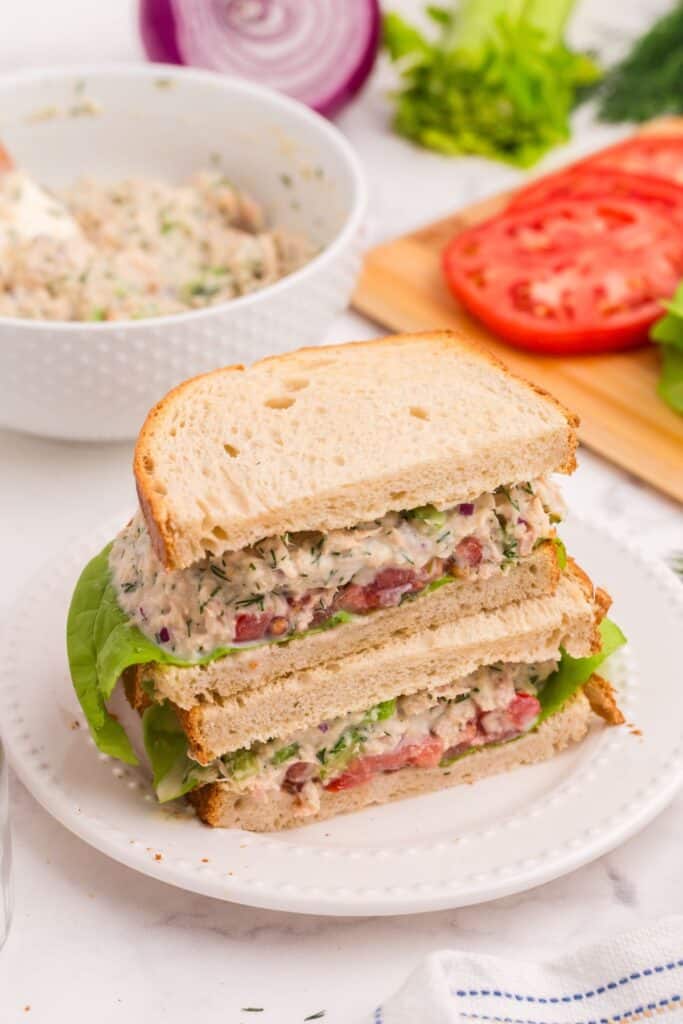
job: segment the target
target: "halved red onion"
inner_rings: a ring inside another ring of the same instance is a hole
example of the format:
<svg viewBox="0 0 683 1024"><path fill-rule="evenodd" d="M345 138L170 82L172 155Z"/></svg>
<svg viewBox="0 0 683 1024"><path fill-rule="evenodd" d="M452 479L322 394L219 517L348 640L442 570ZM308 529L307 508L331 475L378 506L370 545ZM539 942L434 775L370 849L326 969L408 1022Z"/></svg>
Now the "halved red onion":
<svg viewBox="0 0 683 1024"><path fill-rule="evenodd" d="M354 96L368 77L375 60L379 44L381 18L378 0L141 0L139 12L140 31L147 54L154 61L197 66L250 79L295 97L326 116L332 116Z"/></svg>

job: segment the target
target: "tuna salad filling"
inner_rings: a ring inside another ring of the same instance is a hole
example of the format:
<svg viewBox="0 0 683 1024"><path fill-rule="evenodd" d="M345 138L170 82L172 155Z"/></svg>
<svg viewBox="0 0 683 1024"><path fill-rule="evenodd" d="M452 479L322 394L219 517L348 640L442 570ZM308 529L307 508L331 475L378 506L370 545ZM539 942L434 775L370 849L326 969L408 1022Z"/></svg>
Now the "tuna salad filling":
<svg viewBox="0 0 683 1024"><path fill-rule="evenodd" d="M429 505L406 511L391 512L379 519L327 533L295 533L266 538L240 551L207 557L190 568L167 572L155 554L142 516L139 512L114 540L109 557L111 579L120 608L147 638L176 658L196 661L219 649L268 642L280 642L311 629L329 627L354 615L394 607L426 590L456 579L485 579L527 558L540 543L553 537L555 524L565 511L559 493L549 479L540 479L508 486L445 510Z"/></svg>
<svg viewBox="0 0 683 1024"><path fill-rule="evenodd" d="M483 667L452 684L382 702L364 712L341 716L297 733L284 740L276 739L230 753L203 767L186 759L183 777L174 779L171 785L183 789L218 781L245 795L267 798L278 790L289 795L302 818L318 811L322 790L335 792L358 786L383 773L397 771L404 767L445 768L462 755L484 746L517 738L534 727L541 709L538 694L559 663L559 653L556 659L533 664L501 663Z"/></svg>
<svg viewBox="0 0 683 1024"><path fill-rule="evenodd" d="M263 207L229 180L219 168L202 170L182 185L149 178L132 178L114 183L83 179L59 195L48 194L20 170L0 175L0 315L48 320L81 321L113 321L169 315L222 303L270 285L310 261L318 250L313 241L287 229L269 225Z"/></svg>

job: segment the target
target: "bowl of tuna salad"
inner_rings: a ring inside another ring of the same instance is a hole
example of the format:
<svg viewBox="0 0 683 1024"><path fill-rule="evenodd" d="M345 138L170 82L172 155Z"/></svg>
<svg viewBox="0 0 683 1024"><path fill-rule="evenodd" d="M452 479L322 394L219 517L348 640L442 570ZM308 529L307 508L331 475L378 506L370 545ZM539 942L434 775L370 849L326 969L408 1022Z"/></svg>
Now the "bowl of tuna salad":
<svg viewBox="0 0 683 1024"><path fill-rule="evenodd" d="M74 440L121 440L135 437L148 409L177 382L222 365L244 363L294 347L319 342L331 320L347 305L359 269L367 193L356 156L339 132L324 119L293 100L253 84L202 71L158 65L119 66L34 71L0 76L0 425L37 434Z"/></svg>

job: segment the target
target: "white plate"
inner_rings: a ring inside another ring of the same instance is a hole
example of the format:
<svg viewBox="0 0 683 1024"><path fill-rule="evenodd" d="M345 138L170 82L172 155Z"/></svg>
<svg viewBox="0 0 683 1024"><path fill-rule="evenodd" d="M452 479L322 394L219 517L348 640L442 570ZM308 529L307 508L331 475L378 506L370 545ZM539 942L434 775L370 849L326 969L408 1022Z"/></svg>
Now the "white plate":
<svg viewBox="0 0 683 1024"><path fill-rule="evenodd" d="M286 911L353 915L419 912L475 903L530 888L568 872L610 850L644 826L671 800L683 778L683 716L680 710L680 638L683 619L683 587L665 567L643 558L636 550L573 516L562 530L569 549L615 597L613 613L629 637L629 649L614 658L609 672L630 725L610 730L597 725L585 742L548 763L480 782L280 834L262 835L205 828L183 807L163 809L156 804L143 771L126 767L96 751L87 733L69 681L64 642L64 624L69 597L80 568L114 533L123 516L91 543L69 546L19 600L3 649L0 719L9 758L18 775L41 804L68 828L107 855L170 884L223 899Z"/></svg>

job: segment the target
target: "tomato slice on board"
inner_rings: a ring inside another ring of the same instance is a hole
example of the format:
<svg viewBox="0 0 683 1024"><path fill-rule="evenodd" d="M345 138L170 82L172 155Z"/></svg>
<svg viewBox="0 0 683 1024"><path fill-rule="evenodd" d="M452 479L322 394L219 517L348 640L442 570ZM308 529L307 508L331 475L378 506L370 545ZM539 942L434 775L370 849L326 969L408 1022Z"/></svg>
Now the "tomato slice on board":
<svg viewBox="0 0 683 1024"><path fill-rule="evenodd" d="M611 198L635 199L651 204L665 214L676 217L683 222L683 186L643 174L635 174L604 168L595 168L588 166L563 171L543 177L531 183L514 194L508 206L507 210L518 210L540 205L548 201L607 196Z"/></svg>
<svg viewBox="0 0 683 1024"><path fill-rule="evenodd" d="M648 134L644 133L602 150L580 162L576 168L611 168L630 173L647 175L683 186L683 134Z"/></svg>
<svg viewBox="0 0 683 1024"><path fill-rule="evenodd" d="M520 347L552 354L592 353L631 347L647 342L648 327L662 314L661 299L671 297L683 272L683 234L679 222L640 200L599 196L557 200L525 209L508 211L455 237L444 250L443 266L450 289L466 309L504 339Z"/></svg>

